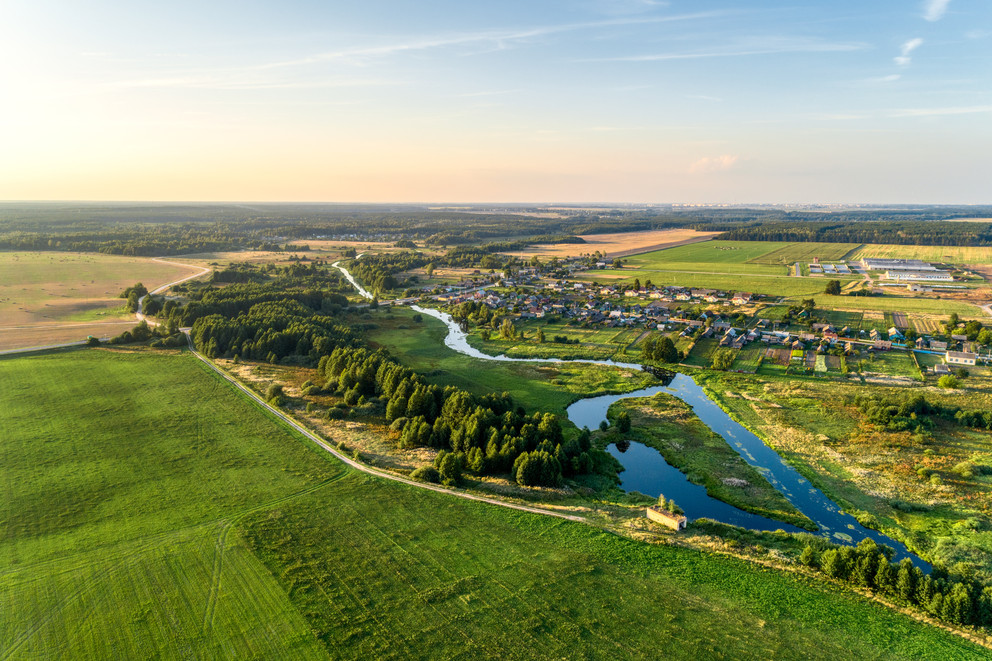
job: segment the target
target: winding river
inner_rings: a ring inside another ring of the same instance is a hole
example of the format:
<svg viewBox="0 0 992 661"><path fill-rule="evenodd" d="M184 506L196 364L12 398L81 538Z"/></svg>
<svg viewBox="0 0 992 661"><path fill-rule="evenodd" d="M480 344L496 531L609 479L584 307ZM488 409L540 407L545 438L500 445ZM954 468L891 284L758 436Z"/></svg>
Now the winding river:
<svg viewBox="0 0 992 661"><path fill-rule="evenodd" d="M867 537L895 549L895 560L907 557L921 568L929 572L930 565L913 554L901 543L862 525L852 516L846 513L784 461L779 454L722 410L689 375L678 373L670 383L623 394L605 395L582 399L569 406L566 412L570 421L578 427L597 428L614 402L627 398L650 397L659 393L669 394L690 405L702 422L728 442L744 460L756 469L798 509L818 526L819 534L838 543L856 544ZM706 518L755 530L781 530L801 532L799 528L741 510L707 495L704 487L691 483L683 473L668 464L658 451L633 441L624 449L611 445L607 450L624 466L621 487L654 496L663 493L684 508L689 518ZM644 368L638 364L601 360L538 358L515 358L485 354L468 343L467 335L448 313L411 304L411 309L442 321L449 329L444 341L447 347L471 358L490 361L550 363L577 363L610 366L640 371ZM337 263L332 266L337 267L363 297L371 299L372 295L359 285L348 271Z"/></svg>

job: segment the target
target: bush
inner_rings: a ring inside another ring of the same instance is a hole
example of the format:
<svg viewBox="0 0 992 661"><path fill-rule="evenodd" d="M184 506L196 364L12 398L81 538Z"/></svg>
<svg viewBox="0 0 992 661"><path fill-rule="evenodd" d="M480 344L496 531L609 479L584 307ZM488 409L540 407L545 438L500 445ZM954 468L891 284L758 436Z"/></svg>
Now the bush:
<svg viewBox="0 0 992 661"><path fill-rule="evenodd" d="M939 378L937 384L939 387L947 389L956 389L960 386L958 380L955 376L949 375L944 375Z"/></svg>
<svg viewBox="0 0 992 661"><path fill-rule="evenodd" d="M266 401L271 402L277 399L281 399L283 395L283 387L281 384L273 383L268 386L266 391L265 396Z"/></svg>
<svg viewBox="0 0 992 661"><path fill-rule="evenodd" d="M410 476L412 478L420 481L437 484L441 482L441 477L439 472L434 466L423 466L413 471Z"/></svg>
<svg viewBox="0 0 992 661"><path fill-rule="evenodd" d="M331 408L326 411L325 416L328 420L338 420L343 419L346 415L346 411L342 409L338 408Z"/></svg>

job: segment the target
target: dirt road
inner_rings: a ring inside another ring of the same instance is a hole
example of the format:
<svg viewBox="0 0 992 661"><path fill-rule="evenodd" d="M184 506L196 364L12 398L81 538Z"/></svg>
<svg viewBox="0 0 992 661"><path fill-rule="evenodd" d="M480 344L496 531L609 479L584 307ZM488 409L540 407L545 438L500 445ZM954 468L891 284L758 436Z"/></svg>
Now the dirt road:
<svg viewBox="0 0 992 661"><path fill-rule="evenodd" d="M187 336L191 352L207 366L261 406L278 417L288 425L325 451L351 467L373 476L440 493L535 514L544 515L587 524L588 520L582 517L540 508L514 504L445 487L417 481L366 466L343 454L324 440L300 424L291 417L266 402L257 394L239 381L222 370L205 357L195 350L188 329L183 329Z"/></svg>

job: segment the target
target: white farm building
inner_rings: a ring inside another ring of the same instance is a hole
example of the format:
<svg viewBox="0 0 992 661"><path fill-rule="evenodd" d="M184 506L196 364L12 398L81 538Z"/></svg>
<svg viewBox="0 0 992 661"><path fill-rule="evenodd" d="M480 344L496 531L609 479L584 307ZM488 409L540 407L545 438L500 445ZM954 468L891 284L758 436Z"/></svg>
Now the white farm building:
<svg viewBox="0 0 992 661"><path fill-rule="evenodd" d="M945 360L947 364L960 365L967 365L972 366L976 365L977 358L977 354L969 352L946 351Z"/></svg>
<svg viewBox="0 0 992 661"><path fill-rule="evenodd" d="M927 262L920 260L898 259L866 258L862 260L862 265L866 270L873 271L935 271L938 269Z"/></svg>
<svg viewBox="0 0 992 661"><path fill-rule="evenodd" d="M949 272L934 269L925 271L895 270L886 270L884 278L890 280L909 282L912 281L918 282L922 281L937 282L953 282L953 277Z"/></svg>

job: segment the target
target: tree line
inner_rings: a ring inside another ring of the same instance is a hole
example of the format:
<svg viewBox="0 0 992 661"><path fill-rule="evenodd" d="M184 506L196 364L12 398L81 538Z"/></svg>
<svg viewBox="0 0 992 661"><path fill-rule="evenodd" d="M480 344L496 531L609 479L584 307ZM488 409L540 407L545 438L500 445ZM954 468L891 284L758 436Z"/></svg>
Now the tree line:
<svg viewBox="0 0 992 661"><path fill-rule="evenodd" d="M387 352L339 347L319 360L318 371L326 381L325 390L343 396L345 402L362 403L374 398L384 403L384 415L404 447L432 447L451 453L453 466L480 475L509 473L519 484L530 486L561 486L563 477L591 471L594 464L589 433L585 431L576 439L565 441L559 420L552 414L539 412L528 414L506 393L476 396L454 386L440 387L430 383L422 376L396 362ZM441 471L442 456L435 467Z"/></svg>
<svg viewBox="0 0 992 661"><path fill-rule="evenodd" d="M896 600L951 624L987 626L992 625L992 587L987 587L977 581L964 578L952 578L943 568L935 566L930 574L925 574L907 558L898 563L892 563L893 548L880 546L872 539L864 539L855 547L831 545L822 539L806 545L799 558L799 563L827 576Z"/></svg>

